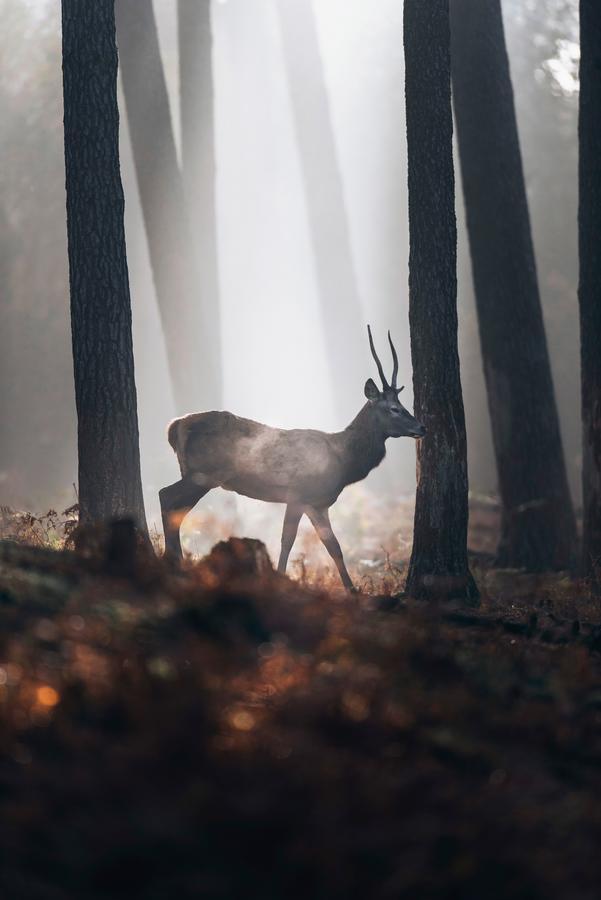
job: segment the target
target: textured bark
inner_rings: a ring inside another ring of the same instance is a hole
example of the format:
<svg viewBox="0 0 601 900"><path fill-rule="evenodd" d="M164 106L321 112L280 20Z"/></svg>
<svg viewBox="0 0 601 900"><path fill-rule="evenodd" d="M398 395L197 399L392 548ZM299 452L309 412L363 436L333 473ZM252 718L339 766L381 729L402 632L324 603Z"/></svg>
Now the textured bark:
<svg viewBox="0 0 601 900"><path fill-rule="evenodd" d="M178 19L182 161L182 176L195 254L198 260L200 295L217 347L221 328L217 233L215 140L211 0L178 0ZM219 393L214 402L221 404L222 363L219 354L213 364L219 367L217 374Z"/></svg>
<svg viewBox="0 0 601 900"><path fill-rule="evenodd" d="M355 411L350 401L344 374L349 369L349 360L361 358L365 352L363 317L355 273L341 174L339 169L314 15L311 0L280 0L276 5L280 22L286 69L299 151L319 297L337 412L346 419Z"/></svg>
<svg viewBox="0 0 601 900"><path fill-rule="evenodd" d="M453 93L467 222L484 368L503 515L502 533L497 564L537 571L566 568L573 562L576 542L576 525L569 489L541 307L532 236L500 0L451 0L452 64Z"/></svg>
<svg viewBox="0 0 601 900"><path fill-rule="evenodd" d="M119 169L117 88L117 54L115 42L114 0L97 0L93 3L62 0L64 116L68 243L73 351L78 430L80 521L84 524L132 515L142 529L146 528L141 485L136 396L131 326L131 313L124 228L124 200Z"/></svg>
<svg viewBox="0 0 601 900"><path fill-rule="evenodd" d="M583 457L583 567L585 574L591 577L596 591L601 593L601 301L601 256L599 249L601 238L601 171L599 167L601 156L601 7L597 0L580 0L581 51L580 82L580 161L579 178L580 200L579 214L580 270L579 302L580 308L582 375Z"/></svg>
<svg viewBox="0 0 601 900"><path fill-rule="evenodd" d="M200 266L193 243L181 173L179 167L165 79L160 53L157 28L151 0L116 0L117 31L123 84L134 160L156 292L163 328L174 397L178 413L218 407L222 399L218 363L218 323L212 320L200 291Z"/></svg>
<svg viewBox="0 0 601 900"><path fill-rule="evenodd" d="M461 388L457 338L456 232L451 108L449 0L405 0L404 14L410 251L409 260L409 310L416 418L427 426L428 434L418 445L418 474L413 547L406 587L408 594L418 597L453 597L475 601L478 591L469 571L467 555L468 492L465 422Z"/></svg>

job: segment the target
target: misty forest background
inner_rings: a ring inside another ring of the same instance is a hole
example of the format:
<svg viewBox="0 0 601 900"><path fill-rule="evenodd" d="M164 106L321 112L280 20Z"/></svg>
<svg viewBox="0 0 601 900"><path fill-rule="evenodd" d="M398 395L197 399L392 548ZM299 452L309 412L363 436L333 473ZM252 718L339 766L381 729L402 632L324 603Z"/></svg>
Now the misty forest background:
<svg viewBox="0 0 601 900"><path fill-rule="evenodd" d="M177 413L218 407L283 427L343 428L361 405L364 379L374 371L363 327L370 320L381 343L390 327L401 356L400 383L407 383L406 406L412 408L408 315L408 233L402 4L395 1L329 0L304 7L265 0L204 3L203 52L191 55L178 37L177 3L154 0L159 47L151 28L129 29L119 18L121 167L124 190L143 486L148 522L159 523L157 490L177 477L177 463L165 438L165 424ZM0 377L1 381L0 486L3 504L36 512L69 506L76 500L77 448L65 217L60 5L42 0L1 0L0 147L3 163L0 173ZM503 0L503 10L544 317L571 491L577 509L581 501L581 450L577 248L578 164L578 13L576 0ZM497 479L479 340L457 153L459 339L472 499L497 496ZM276 550L281 518L278 509L217 491L201 503L201 525L188 546L199 553L230 532L255 534ZM357 536L359 505L368 497L376 507L402 495L410 502L415 488L415 455L408 440L389 445L387 462L332 511L343 546ZM213 355L214 375L190 372L188 383L177 385L170 377L163 330L179 326L160 317L170 295L172 310L203 310L196 363ZM186 267L177 249L183 216L188 222L198 271ZM341 217L320 230L319 199L323 192ZM411 515L389 521L391 532L402 522L401 548L411 548ZM163 283L153 277L149 251L163 254ZM168 121L158 66L158 48L168 94ZM148 179L138 182L133 152ZM379 546L388 526L381 523L374 542ZM190 81L179 78L187 65Z"/></svg>

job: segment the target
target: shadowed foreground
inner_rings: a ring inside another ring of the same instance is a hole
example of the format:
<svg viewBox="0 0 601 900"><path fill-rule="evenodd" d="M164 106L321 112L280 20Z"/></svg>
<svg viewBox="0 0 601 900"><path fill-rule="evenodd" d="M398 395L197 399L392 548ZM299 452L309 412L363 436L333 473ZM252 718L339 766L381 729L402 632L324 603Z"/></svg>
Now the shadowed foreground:
<svg viewBox="0 0 601 900"><path fill-rule="evenodd" d="M78 555L0 542L0 805L3 896L13 898L274 898L566 898L594 898L598 889L597 849L601 838L601 635L596 607L570 582L475 570L484 597L479 610L310 590L274 573L261 543L238 540L218 546L207 559L177 575L141 550L135 560L115 549Z"/></svg>

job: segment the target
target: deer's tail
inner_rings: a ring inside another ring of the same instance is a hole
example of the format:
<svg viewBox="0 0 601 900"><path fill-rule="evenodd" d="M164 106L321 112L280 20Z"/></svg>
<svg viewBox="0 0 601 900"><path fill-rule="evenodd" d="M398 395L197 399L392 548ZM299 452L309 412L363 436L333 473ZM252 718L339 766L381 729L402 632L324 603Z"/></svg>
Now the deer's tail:
<svg viewBox="0 0 601 900"><path fill-rule="evenodd" d="M189 421L189 417L183 417L172 420L168 426L167 433L167 439L177 456L182 476L186 476L186 459L185 452L188 433Z"/></svg>
<svg viewBox="0 0 601 900"><path fill-rule="evenodd" d="M167 439L173 450L177 453L178 437L178 427L181 421L182 420L178 418L174 418L169 424L167 430Z"/></svg>

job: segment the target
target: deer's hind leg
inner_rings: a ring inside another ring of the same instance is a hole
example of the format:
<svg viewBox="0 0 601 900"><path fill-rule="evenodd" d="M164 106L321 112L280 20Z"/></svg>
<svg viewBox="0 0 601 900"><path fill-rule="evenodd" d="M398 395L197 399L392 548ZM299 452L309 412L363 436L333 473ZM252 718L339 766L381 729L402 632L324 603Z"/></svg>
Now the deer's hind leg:
<svg viewBox="0 0 601 900"><path fill-rule="evenodd" d="M212 484L199 484L189 478L182 478L181 480L160 490L159 495L165 539L165 556L179 558L183 556L180 537L180 527L184 518L196 504L213 486Z"/></svg>
<svg viewBox="0 0 601 900"><path fill-rule="evenodd" d="M344 586L347 590L354 591L355 589L352 581L345 565L341 548L339 543L332 529L327 508L316 509L310 506L306 511L318 535L335 564L337 568Z"/></svg>
<svg viewBox="0 0 601 900"><path fill-rule="evenodd" d="M281 543L281 551L278 566L278 572L285 573L290 552L294 543L297 534L299 523L304 511L303 507L295 504L287 504L284 520Z"/></svg>

